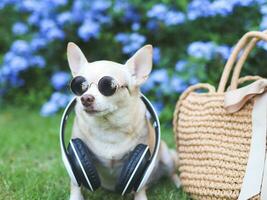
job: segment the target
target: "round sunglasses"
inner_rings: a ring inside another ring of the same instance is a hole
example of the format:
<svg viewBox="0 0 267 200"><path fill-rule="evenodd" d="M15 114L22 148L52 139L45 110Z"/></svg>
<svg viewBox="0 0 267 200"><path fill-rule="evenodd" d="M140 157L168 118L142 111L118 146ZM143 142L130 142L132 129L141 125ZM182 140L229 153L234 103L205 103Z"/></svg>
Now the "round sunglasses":
<svg viewBox="0 0 267 200"><path fill-rule="evenodd" d="M125 85L120 86L115 79L109 76L103 76L98 82L97 86L100 93L105 96L112 96L116 92L118 88L127 88L127 89L129 88ZM89 84L85 77L81 76L76 76L71 80L70 87L71 90L75 95L80 96L86 92L91 85L92 83Z"/></svg>

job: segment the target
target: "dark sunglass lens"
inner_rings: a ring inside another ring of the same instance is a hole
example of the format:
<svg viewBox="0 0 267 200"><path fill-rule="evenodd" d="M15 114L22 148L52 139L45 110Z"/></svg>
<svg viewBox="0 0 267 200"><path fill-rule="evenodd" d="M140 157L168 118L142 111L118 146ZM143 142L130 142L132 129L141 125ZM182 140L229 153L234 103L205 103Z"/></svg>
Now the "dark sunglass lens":
<svg viewBox="0 0 267 200"><path fill-rule="evenodd" d="M71 90L75 95L80 96L88 89L88 83L85 78L81 76L78 76L73 79L72 80L70 86Z"/></svg>
<svg viewBox="0 0 267 200"><path fill-rule="evenodd" d="M116 91L117 87L116 81L111 77L109 76L105 76L101 78L98 83L98 89L102 95L103 94L105 96L109 96L113 95Z"/></svg>

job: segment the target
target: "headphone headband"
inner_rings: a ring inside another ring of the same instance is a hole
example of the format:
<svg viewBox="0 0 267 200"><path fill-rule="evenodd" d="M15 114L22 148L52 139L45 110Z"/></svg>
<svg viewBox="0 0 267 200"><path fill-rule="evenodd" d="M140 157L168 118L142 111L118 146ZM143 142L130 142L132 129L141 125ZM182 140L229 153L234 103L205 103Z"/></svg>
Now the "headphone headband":
<svg viewBox="0 0 267 200"><path fill-rule="evenodd" d="M153 121L153 126L155 130L155 143L153 151L150 160L149 164L136 191L138 192L147 182L147 181L151 174L154 168L160 145L160 138L161 134L160 129L160 124L158 116L153 106L149 100L141 93L140 97L144 103L152 118L154 122ZM61 119L60 130L60 143L62 158L63 162L72 181L78 186L78 182L75 177L72 170L68 159L67 152L64 140L66 123L68 118L70 114L73 110L76 104L76 97L74 97L68 104L65 109L63 115Z"/></svg>

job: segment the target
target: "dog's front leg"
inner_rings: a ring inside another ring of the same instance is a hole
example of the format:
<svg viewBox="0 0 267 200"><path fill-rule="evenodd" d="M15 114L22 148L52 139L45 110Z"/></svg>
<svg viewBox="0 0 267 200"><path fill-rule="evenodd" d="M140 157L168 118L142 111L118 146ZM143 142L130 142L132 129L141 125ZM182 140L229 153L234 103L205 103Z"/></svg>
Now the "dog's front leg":
<svg viewBox="0 0 267 200"><path fill-rule="evenodd" d="M138 193L137 191L134 195L134 200L147 200L146 189L146 187L142 188Z"/></svg>
<svg viewBox="0 0 267 200"><path fill-rule="evenodd" d="M176 175L176 170L179 164L179 161L177 153L175 150L168 149L168 148L165 142L163 141L161 141L160 151L159 153L160 157L160 161L165 165L165 167L168 171L167 173L169 174L176 187L179 188L181 184L180 180L177 174Z"/></svg>
<svg viewBox="0 0 267 200"><path fill-rule="evenodd" d="M81 192L81 187L80 187L76 185L71 182L70 185L71 189L70 194L70 200L84 200L83 196Z"/></svg>

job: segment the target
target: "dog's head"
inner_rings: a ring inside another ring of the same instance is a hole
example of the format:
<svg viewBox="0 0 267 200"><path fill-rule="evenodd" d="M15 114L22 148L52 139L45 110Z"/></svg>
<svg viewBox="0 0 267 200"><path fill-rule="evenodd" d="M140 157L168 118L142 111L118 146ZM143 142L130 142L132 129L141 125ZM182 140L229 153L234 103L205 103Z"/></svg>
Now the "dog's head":
<svg viewBox="0 0 267 200"><path fill-rule="evenodd" d="M86 113L101 116L114 112L124 106L135 97L139 97L139 86L145 82L152 69L152 60L153 50L151 45L147 45L138 50L125 64L121 64L110 61L102 61L88 62L84 55L78 46L73 43L68 43L67 52L68 61L73 77L71 84L72 89L78 97L78 106L81 106Z"/></svg>

